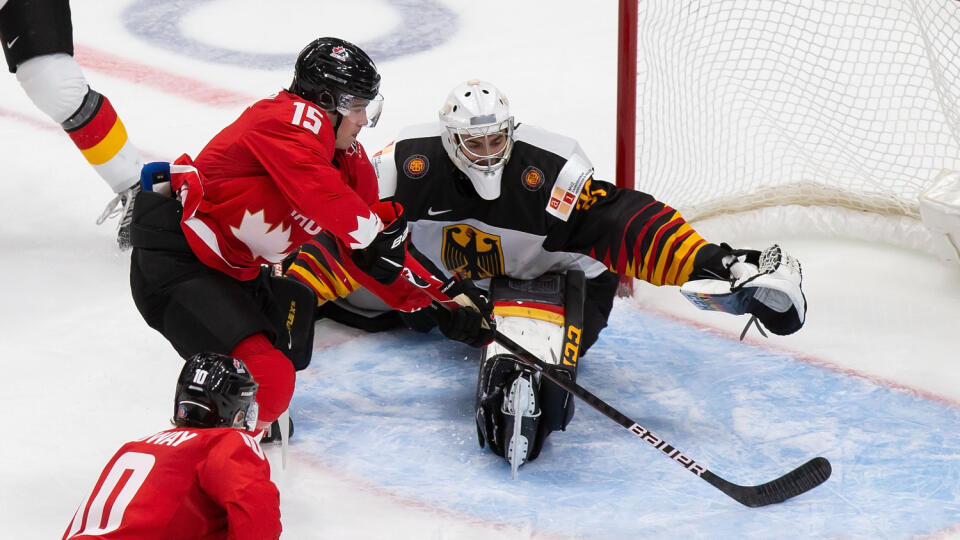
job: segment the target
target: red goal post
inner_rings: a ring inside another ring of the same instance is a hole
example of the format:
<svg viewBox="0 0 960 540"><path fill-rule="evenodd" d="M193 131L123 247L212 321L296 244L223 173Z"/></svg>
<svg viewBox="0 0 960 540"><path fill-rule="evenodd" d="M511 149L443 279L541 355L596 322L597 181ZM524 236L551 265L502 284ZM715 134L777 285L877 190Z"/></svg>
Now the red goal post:
<svg viewBox="0 0 960 540"><path fill-rule="evenodd" d="M616 171L617 185L646 191L679 210L699 230L710 236L761 230L784 235L822 234L885 241L951 258L945 242L920 223L919 199L943 170L960 170L960 12L959 0L908 0L812 2L781 0L620 0Z"/></svg>

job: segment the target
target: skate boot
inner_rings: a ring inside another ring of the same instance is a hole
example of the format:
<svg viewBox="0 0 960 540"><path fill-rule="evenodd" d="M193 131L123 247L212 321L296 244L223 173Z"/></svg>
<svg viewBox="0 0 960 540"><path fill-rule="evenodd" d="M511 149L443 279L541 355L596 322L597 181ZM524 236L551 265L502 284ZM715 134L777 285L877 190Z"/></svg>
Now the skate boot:
<svg viewBox="0 0 960 540"><path fill-rule="evenodd" d="M526 370L521 370L511 384L504 396L500 411L503 415L502 434L501 440L504 444L504 457L510 462L512 477L516 480L518 468L528 460L530 450L533 446L536 438L541 414L541 410L538 401L539 379L535 374Z"/></svg>
<svg viewBox="0 0 960 540"><path fill-rule="evenodd" d="M279 420L275 420L268 428L263 435L260 441L261 444L267 444L281 441L281 436ZM289 431L288 438L292 438L294 431L294 425L291 418L288 417L288 421Z"/></svg>
<svg viewBox="0 0 960 540"><path fill-rule="evenodd" d="M117 241L118 247L122 250L127 250L131 248L130 237L130 232L132 224L134 201L135 197L141 190L141 186L138 181L130 187L120 192L108 204L96 222L99 225L105 222L106 220L115 216L119 216Z"/></svg>

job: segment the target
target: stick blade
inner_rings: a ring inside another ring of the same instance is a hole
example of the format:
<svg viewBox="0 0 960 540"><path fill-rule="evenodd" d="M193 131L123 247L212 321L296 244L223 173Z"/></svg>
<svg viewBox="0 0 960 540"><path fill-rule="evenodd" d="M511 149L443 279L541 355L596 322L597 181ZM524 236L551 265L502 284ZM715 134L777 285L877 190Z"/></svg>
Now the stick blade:
<svg viewBox="0 0 960 540"><path fill-rule="evenodd" d="M822 484L830 477L832 470L830 462L825 457L816 457L790 472L767 483L755 486L742 486L734 484L712 474L708 477L704 473L704 478L713 485L735 500L748 507L759 507L782 502L786 500L806 492Z"/></svg>

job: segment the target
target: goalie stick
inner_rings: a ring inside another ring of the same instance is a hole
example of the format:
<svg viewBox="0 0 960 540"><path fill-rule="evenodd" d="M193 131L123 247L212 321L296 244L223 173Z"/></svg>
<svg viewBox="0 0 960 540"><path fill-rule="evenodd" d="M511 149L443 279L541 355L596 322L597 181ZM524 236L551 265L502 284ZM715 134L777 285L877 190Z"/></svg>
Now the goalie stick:
<svg viewBox="0 0 960 540"><path fill-rule="evenodd" d="M816 457L784 475L763 484L751 486L742 486L728 481L707 469L666 441L626 416L575 382L556 375L555 369L500 332L495 330L495 341L513 354L520 360L566 391L583 401L612 420L736 501L748 507L759 507L781 502L806 492L822 484L830 477L833 468L825 457ZM449 309L456 309L471 302L465 297L452 299L441 291L442 282L431 274L414 259L408 255L402 275L433 298L441 305Z"/></svg>

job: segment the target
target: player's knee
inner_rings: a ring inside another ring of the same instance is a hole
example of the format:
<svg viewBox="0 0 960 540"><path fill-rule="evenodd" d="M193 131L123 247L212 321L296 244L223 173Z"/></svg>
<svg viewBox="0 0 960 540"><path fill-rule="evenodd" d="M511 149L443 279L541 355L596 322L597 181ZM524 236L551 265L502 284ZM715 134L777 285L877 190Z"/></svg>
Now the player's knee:
<svg viewBox="0 0 960 540"><path fill-rule="evenodd" d="M295 371L294 367L288 358L271 344L269 340L262 334L256 334L245 339L231 352L231 356L242 359L247 366L259 386L257 397L260 421L271 422L277 419L288 407L294 391L295 381Z"/></svg>
<svg viewBox="0 0 960 540"><path fill-rule="evenodd" d="M36 57L19 64L15 75L28 96L38 108L60 125L80 109L88 90L88 84L80 68L72 56L64 53L58 53Z"/></svg>

